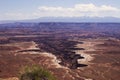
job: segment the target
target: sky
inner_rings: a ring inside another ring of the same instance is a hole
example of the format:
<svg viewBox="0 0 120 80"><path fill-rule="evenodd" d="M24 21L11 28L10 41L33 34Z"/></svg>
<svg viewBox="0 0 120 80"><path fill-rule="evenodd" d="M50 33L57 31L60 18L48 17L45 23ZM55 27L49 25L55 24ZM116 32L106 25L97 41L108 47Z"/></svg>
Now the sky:
<svg viewBox="0 0 120 80"><path fill-rule="evenodd" d="M120 10L120 0L0 0L0 20L18 20L29 19L33 19L43 17L115 17L120 18L120 14L119 16Z"/></svg>

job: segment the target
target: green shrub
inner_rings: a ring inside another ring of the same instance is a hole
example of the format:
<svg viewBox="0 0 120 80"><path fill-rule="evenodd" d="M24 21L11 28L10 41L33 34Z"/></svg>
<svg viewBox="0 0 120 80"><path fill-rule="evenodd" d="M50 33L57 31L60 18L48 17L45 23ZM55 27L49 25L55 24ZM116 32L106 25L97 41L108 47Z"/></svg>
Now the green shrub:
<svg viewBox="0 0 120 80"><path fill-rule="evenodd" d="M30 67L28 66L26 66L21 72L20 76L20 80L56 80L54 76L47 70L44 69L39 66L35 65L34 65Z"/></svg>

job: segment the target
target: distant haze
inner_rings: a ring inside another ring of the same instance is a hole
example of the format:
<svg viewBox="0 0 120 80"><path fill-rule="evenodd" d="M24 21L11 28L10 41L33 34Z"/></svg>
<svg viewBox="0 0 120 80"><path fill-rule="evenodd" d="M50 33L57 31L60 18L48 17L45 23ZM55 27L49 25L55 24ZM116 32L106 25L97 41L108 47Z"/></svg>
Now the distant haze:
<svg viewBox="0 0 120 80"><path fill-rule="evenodd" d="M99 17L43 17L43 18L28 20L22 20L25 22L118 22L119 23L120 22L120 18L106 17L103 18Z"/></svg>
<svg viewBox="0 0 120 80"><path fill-rule="evenodd" d="M0 21L1 25L3 23L9 23L22 22L27 22L25 23L30 22L36 23L43 22L75 22L79 23L84 22L88 22L95 23L93 22L104 23L120 23L120 18L108 17L100 18L102 17L41 17L43 18L33 19L19 20L8 20Z"/></svg>

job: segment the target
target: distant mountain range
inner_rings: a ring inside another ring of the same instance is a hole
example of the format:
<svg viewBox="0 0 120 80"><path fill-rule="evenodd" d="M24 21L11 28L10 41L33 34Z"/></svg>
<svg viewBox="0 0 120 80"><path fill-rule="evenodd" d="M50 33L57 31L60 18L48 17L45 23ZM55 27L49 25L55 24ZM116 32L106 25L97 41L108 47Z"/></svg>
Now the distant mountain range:
<svg viewBox="0 0 120 80"><path fill-rule="evenodd" d="M0 21L0 23L8 23L21 22L101 22L99 23L103 22L112 23L110 22L115 23L120 23L120 18L108 17L42 17L37 19L33 19L19 20L10 20Z"/></svg>

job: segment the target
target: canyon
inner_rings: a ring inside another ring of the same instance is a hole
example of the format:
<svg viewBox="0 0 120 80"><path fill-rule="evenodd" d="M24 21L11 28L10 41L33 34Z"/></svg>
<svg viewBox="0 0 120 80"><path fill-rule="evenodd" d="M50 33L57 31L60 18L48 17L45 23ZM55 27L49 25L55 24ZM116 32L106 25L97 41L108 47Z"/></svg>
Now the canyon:
<svg viewBox="0 0 120 80"><path fill-rule="evenodd" d="M27 65L32 66L30 65L36 64L41 66L53 73L57 79L58 80L119 80L120 72L120 48L119 50L120 44L120 24L118 23L61 23L57 22L41 23L23 23L18 22L14 23L0 24L0 80L18 80L18 78L19 72L21 68Z"/></svg>

